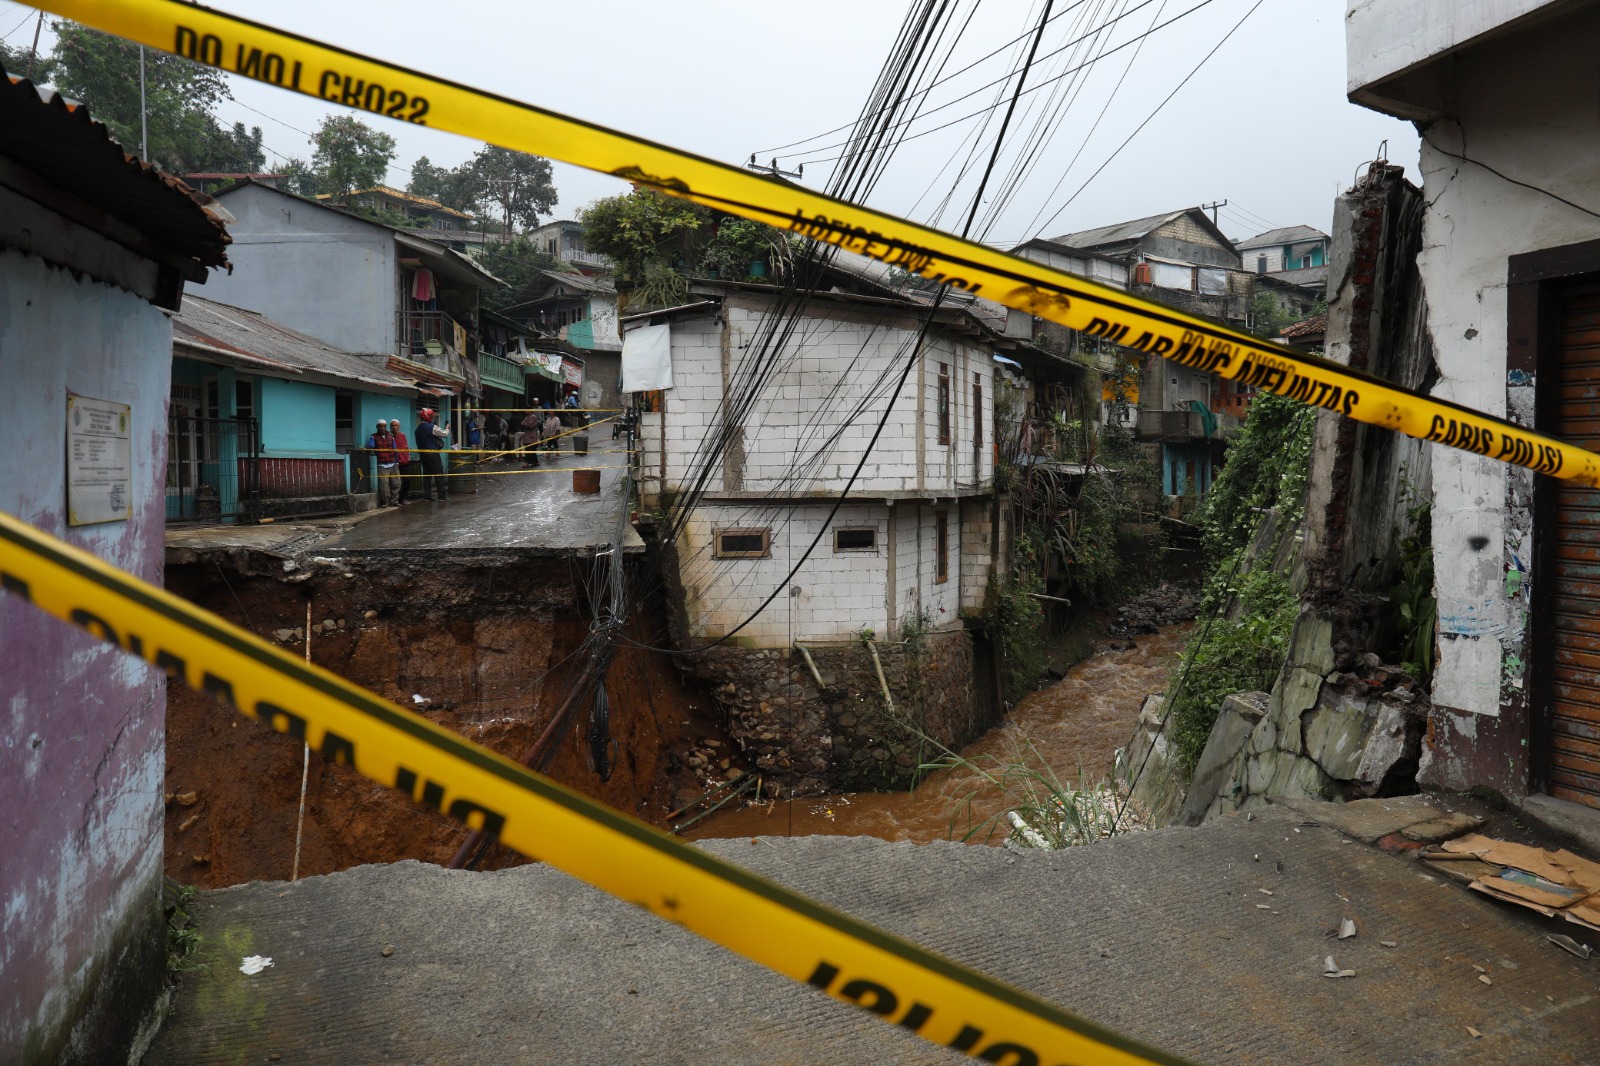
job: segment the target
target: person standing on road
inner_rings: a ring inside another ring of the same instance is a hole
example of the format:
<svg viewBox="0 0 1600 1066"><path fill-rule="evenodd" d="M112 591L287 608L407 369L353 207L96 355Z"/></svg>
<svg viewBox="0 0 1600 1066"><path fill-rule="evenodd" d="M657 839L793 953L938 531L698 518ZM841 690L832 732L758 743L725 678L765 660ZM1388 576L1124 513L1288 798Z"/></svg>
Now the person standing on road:
<svg viewBox="0 0 1600 1066"><path fill-rule="evenodd" d="M398 419L392 419L389 423L397 465L397 472L401 475L399 479L400 485L398 504L403 505L409 503L415 484L417 469L409 448L409 442Z"/></svg>
<svg viewBox="0 0 1600 1066"><path fill-rule="evenodd" d="M379 419L374 433L368 438L367 447L374 455L377 466L376 494L378 506L398 506L399 470L394 448L394 441L387 422Z"/></svg>
<svg viewBox="0 0 1600 1066"><path fill-rule="evenodd" d="M466 427L466 447L474 452L481 450L483 441L482 416L474 412L468 412ZM476 463L480 459L474 458L472 462Z"/></svg>
<svg viewBox="0 0 1600 1066"><path fill-rule="evenodd" d="M430 408L423 408L420 412L420 420L415 430L416 446L421 457L422 475L422 498L431 502L437 489L437 498L443 503L449 497L444 477L445 472L443 451L448 445L447 431L436 423L436 412Z"/></svg>
<svg viewBox="0 0 1600 1066"><path fill-rule="evenodd" d="M562 424L556 409L552 408L547 411L543 427L543 432L547 449L551 453L560 453L560 438L562 430Z"/></svg>
<svg viewBox="0 0 1600 1066"><path fill-rule="evenodd" d="M539 439L542 433L543 419L541 411L536 409L528 412L520 423L521 435L521 443L525 458L525 466L531 468L539 467Z"/></svg>

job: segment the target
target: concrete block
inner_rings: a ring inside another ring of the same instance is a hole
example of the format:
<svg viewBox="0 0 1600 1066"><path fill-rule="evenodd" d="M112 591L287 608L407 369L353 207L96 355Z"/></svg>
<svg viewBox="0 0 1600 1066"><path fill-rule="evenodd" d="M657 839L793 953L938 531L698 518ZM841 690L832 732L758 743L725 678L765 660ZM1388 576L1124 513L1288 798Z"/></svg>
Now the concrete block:
<svg viewBox="0 0 1600 1066"><path fill-rule="evenodd" d="M1270 698L1264 691L1233 694L1224 700L1203 751L1194 769L1178 822L1190 826L1199 825L1222 785L1232 778L1236 762L1256 728L1266 715Z"/></svg>

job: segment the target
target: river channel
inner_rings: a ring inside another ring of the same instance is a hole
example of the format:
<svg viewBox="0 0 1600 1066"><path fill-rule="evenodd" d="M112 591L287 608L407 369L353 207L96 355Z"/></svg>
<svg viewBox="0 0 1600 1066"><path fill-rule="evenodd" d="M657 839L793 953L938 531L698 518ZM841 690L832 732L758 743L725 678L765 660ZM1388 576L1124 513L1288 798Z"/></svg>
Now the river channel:
<svg viewBox="0 0 1600 1066"><path fill-rule="evenodd" d="M985 778L1006 766L1027 765L1039 774L1051 774L1067 787L1100 782L1112 774L1115 751L1129 742L1144 696L1163 691L1193 623L1166 626L1157 634L1139 637L1133 650L1100 652L1069 669L1062 680L1029 695L997 726L960 753L968 764L931 773L912 792L848 794L800 799L716 812L682 833L688 839L748 837L766 835L862 835L915 843L964 838L972 828L985 826L1017 803L1016 790L1025 787L1024 776L1013 771L1006 779L1015 783L1011 795ZM1003 825L992 833L980 830L973 842L1001 843L1007 834Z"/></svg>

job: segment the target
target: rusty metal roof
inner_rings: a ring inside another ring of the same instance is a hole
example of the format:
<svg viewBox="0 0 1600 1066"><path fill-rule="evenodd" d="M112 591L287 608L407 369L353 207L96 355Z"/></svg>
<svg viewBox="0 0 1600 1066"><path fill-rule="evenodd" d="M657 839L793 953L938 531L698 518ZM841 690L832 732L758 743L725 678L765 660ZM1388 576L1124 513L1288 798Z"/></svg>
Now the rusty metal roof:
<svg viewBox="0 0 1600 1066"><path fill-rule="evenodd" d="M1283 328L1278 336L1288 340L1315 336L1319 337L1325 335L1327 328L1327 315L1324 313L1307 318Z"/></svg>
<svg viewBox="0 0 1600 1066"><path fill-rule="evenodd" d="M0 67L0 154L43 179L50 187L103 212L142 237L145 246L133 250L183 265L185 276L202 281L207 267L227 266L225 251L230 239L225 226L225 214L207 210L212 200L177 179L125 152L106 126L92 119L87 108L52 91L36 88L31 82L8 75Z"/></svg>
<svg viewBox="0 0 1600 1066"><path fill-rule="evenodd" d="M365 391L410 392L413 382L388 370L382 362L340 351L317 339L284 326L256 312L201 298L191 293L186 296L181 311L172 318L174 347L196 349L211 361L223 361L250 371L286 379L314 375L346 382Z"/></svg>

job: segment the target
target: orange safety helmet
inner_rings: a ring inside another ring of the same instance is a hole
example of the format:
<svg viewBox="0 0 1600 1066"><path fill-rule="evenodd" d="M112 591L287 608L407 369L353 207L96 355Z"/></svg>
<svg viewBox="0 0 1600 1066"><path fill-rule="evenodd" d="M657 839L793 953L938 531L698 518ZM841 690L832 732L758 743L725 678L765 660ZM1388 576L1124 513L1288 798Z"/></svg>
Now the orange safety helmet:
<svg viewBox="0 0 1600 1066"><path fill-rule="evenodd" d="M433 421L437 413L431 408L424 408L420 410L420 415L424 421Z"/></svg>

